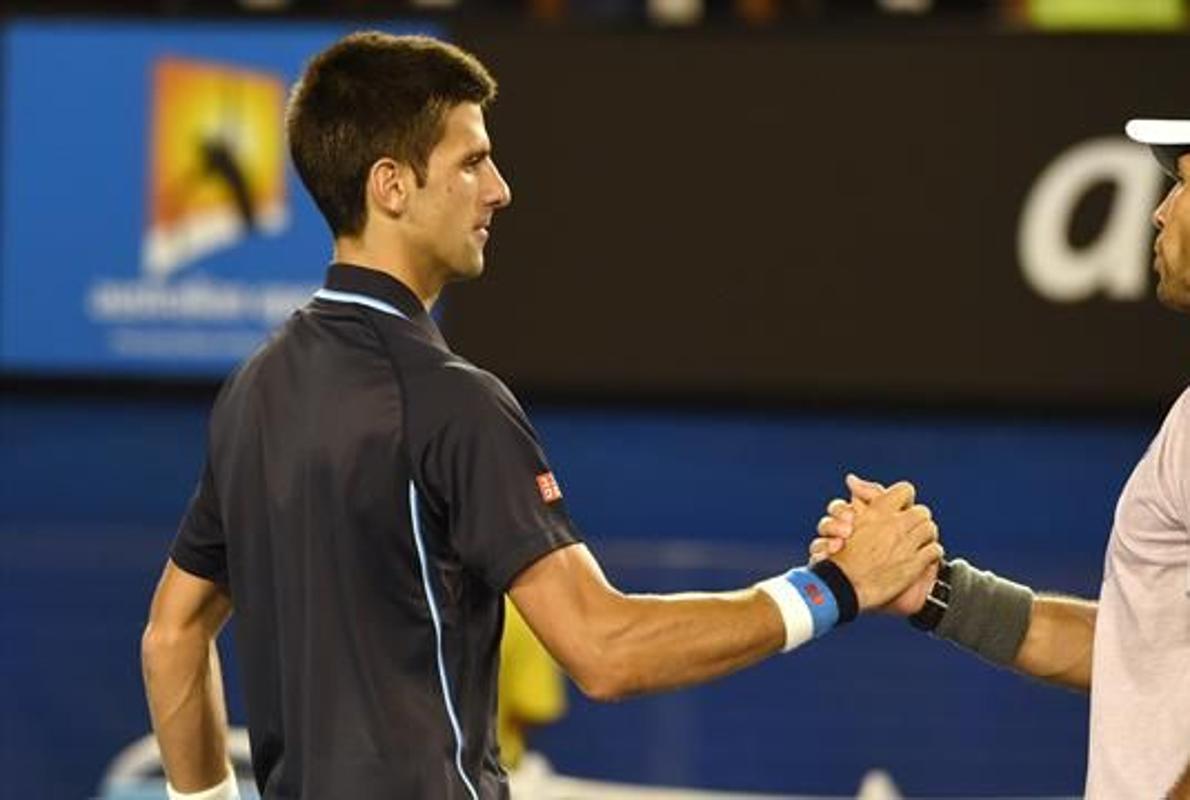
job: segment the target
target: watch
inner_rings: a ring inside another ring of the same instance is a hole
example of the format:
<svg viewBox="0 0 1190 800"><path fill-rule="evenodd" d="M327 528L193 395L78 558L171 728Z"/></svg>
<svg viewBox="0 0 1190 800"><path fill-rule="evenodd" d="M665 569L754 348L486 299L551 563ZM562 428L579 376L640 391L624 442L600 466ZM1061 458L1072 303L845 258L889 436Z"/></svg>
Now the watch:
<svg viewBox="0 0 1190 800"><path fill-rule="evenodd" d="M949 606L951 593L951 586L950 582L951 572L950 564L945 560L940 563L939 570L934 583L921 609L914 614L908 617L909 623L917 629L928 632L934 631L940 623Z"/></svg>

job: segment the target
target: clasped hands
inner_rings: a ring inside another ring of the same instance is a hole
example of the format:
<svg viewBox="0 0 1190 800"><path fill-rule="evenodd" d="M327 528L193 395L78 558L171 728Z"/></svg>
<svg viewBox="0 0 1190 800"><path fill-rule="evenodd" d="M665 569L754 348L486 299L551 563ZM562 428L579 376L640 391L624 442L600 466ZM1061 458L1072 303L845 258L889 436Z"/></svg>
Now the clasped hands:
<svg viewBox="0 0 1190 800"><path fill-rule="evenodd" d="M915 488L909 482L899 482L887 488L849 474L845 481L851 495L850 500L834 499L827 505L827 513L817 524L817 536L809 546L810 564L830 558L845 573L855 589L860 610L878 610L908 616L921 609L934 582L944 551L938 540L939 531L928 506L917 504Z"/></svg>

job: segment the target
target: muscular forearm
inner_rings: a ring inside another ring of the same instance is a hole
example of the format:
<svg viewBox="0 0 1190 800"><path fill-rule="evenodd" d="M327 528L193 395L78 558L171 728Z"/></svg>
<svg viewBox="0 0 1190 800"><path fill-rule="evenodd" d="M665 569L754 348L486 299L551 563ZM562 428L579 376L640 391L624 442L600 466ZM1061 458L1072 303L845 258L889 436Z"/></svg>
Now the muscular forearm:
<svg viewBox="0 0 1190 800"><path fill-rule="evenodd" d="M1048 682L1084 691L1089 690L1091 684L1093 644L1097 605L1093 602L1073 598L1052 596L1038 596L1034 601L1028 629L1013 665L1018 670Z"/></svg>
<svg viewBox="0 0 1190 800"><path fill-rule="evenodd" d="M146 629L142 644L142 666L152 723L161 751L164 768L170 784L178 791L193 792L212 786L225 779L228 773L228 760L226 738L227 723L219 658L214 642L200 631L162 632L151 625Z"/></svg>
<svg viewBox="0 0 1190 800"><path fill-rule="evenodd" d="M776 605L763 592L755 588L727 593L690 593L660 596L648 595L621 595L616 612L602 617L607 623L590 631L600 652L591 662L600 674L589 676L593 696L609 699L694 685L741 669L779 651L785 640L785 628Z"/></svg>
<svg viewBox="0 0 1190 800"><path fill-rule="evenodd" d="M913 489L907 484L899 484L874 501L859 523L849 553L808 568L797 568L741 591L708 594L634 595L621 593L609 583L589 550L581 543L555 550L524 569L508 588L512 600L548 650L589 696L604 700L698 684L738 670L780 650L789 650L849 620L866 607L885 603L941 558L936 529L926 508L911 505Z"/></svg>

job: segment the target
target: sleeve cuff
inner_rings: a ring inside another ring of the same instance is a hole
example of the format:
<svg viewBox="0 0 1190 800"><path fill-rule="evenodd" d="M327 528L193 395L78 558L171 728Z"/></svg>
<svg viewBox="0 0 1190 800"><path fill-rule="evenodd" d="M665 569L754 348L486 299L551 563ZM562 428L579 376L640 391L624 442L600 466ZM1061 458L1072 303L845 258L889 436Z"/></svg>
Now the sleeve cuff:
<svg viewBox="0 0 1190 800"><path fill-rule="evenodd" d="M505 593L518 575L531 565L550 553L567 546L581 543L581 539L568 532L564 534L556 534L544 539L532 542L512 551L489 571L489 579L493 587Z"/></svg>

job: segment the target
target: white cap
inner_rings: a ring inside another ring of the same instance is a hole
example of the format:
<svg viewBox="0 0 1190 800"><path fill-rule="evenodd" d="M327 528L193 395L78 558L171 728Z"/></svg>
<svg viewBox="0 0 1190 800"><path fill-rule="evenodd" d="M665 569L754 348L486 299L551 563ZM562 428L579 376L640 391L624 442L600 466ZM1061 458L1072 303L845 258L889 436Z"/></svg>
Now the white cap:
<svg viewBox="0 0 1190 800"><path fill-rule="evenodd" d="M1130 139L1139 143L1150 145L1190 145L1190 119L1132 119L1126 123L1125 132Z"/></svg>

